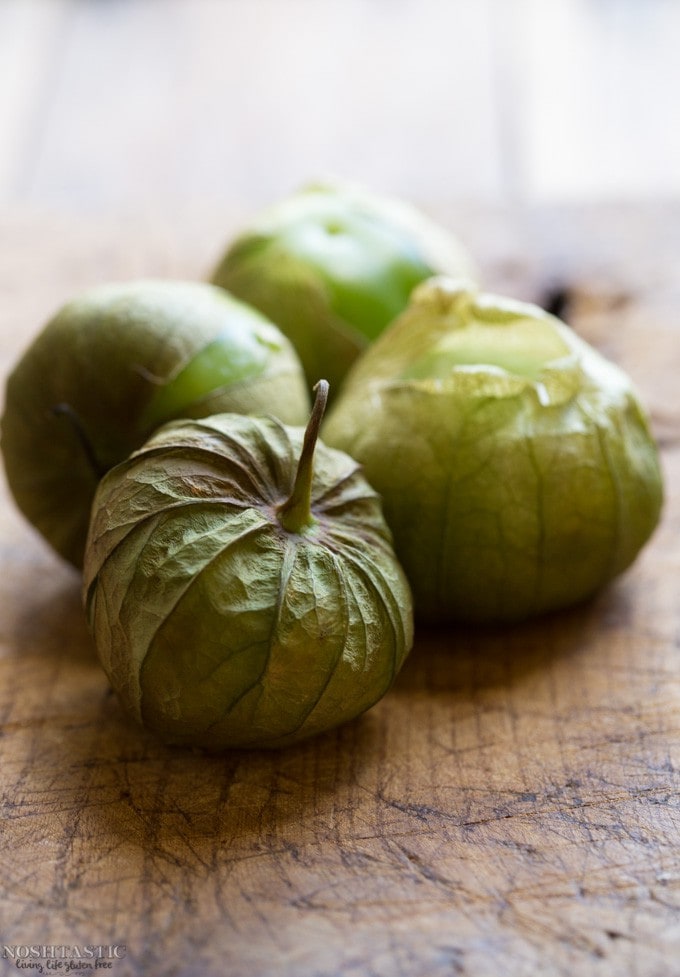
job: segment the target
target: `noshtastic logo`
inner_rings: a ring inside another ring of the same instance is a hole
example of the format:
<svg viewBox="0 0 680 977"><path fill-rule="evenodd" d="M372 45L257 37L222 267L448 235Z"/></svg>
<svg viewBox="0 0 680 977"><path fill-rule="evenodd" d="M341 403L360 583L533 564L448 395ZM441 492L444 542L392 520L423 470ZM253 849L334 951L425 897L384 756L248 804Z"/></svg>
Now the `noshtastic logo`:
<svg viewBox="0 0 680 977"><path fill-rule="evenodd" d="M127 948L124 944L93 945L31 944L2 944L1 955L3 959L13 962L16 969L38 973L67 973L97 971L112 971L115 961L121 960L126 956Z"/></svg>

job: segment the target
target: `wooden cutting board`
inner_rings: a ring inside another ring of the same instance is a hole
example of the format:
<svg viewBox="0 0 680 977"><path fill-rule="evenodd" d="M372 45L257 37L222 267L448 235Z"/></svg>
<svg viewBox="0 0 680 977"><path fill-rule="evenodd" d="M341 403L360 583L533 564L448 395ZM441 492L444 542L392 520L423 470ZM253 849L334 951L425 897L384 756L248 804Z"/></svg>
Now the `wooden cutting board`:
<svg viewBox="0 0 680 977"><path fill-rule="evenodd" d="M125 720L96 661L81 613L78 576L58 561L16 512L3 483L0 516L0 763L2 819L0 842L0 973L15 973L31 947L118 946L119 958L102 958L110 974L222 977L436 977L497 975L673 977L680 969L680 207L652 205L508 213L442 206L438 216L457 229L478 257L487 287L560 306L573 326L632 374L651 410L666 473L667 499L662 526L633 568L592 603L512 630L422 632L394 689L364 718L324 737L280 753L252 752L213 757L167 749ZM207 211L145 220L78 221L54 216L8 215L0 223L0 354L3 377L19 351L61 302L94 282L147 275L193 277L205 275L238 215Z"/></svg>

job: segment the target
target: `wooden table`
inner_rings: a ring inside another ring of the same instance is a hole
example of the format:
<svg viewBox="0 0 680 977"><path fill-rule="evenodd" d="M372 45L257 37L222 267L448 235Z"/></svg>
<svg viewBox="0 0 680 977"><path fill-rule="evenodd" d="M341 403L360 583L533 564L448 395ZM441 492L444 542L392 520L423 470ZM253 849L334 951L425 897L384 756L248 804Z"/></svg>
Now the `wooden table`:
<svg viewBox="0 0 680 977"><path fill-rule="evenodd" d="M326 736L280 753L254 752L211 757L168 749L125 721L94 656L80 608L78 576L56 559L16 512L4 487L0 516L0 876L0 974L18 972L4 947L124 945L109 973L189 977L440 977L497 975L670 977L680 973L680 339L680 208L659 206L506 213L444 209L439 216L459 231L480 259L488 287L562 305L573 326L631 372L650 407L668 483L664 522L636 565L621 579L588 605L510 630L419 632L415 648L393 690L366 717ZM0 223L0 352L3 374L49 313L80 288L100 280L150 275L196 277L206 273L232 226L228 214L192 212L136 223L131 219L105 222L9 214Z"/></svg>

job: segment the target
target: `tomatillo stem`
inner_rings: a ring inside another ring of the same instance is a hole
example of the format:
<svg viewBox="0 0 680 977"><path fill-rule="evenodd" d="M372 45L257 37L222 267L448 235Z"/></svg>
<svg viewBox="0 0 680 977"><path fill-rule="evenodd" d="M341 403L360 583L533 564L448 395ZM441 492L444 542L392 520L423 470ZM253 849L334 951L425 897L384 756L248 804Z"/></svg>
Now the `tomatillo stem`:
<svg viewBox="0 0 680 977"><path fill-rule="evenodd" d="M327 380L319 380L314 388L316 395L310 418L305 431L303 445L298 464L293 489L288 499L277 508L277 517L283 528L292 533L302 533L317 522L311 512L311 496L314 453L328 398L329 384Z"/></svg>

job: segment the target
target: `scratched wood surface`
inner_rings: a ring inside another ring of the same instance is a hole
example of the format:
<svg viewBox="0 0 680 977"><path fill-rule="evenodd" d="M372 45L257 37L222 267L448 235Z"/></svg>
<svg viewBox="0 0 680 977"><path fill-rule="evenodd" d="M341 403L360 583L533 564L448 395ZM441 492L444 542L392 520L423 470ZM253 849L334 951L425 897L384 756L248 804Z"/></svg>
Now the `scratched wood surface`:
<svg viewBox="0 0 680 977"><path fill-rule="evenodd" d="M0 945L125 945L110 973L186 977L481 977L503 973L547 977L665 977L680 973L680 413L679 369L680 207L655 206L500 213L443 208L438 216L459 232L480 259L488 287L559 304L575 327L631 372L650 407L668 481L663 525L633 569L589 605L511 630L418 632L416 646L395 687L366 717L331 734L280 753L253 752L210 757L165 748L124 719L96 661L80 608L78 577L55 558L16 513L3 482L0 512ZM22 212L0 218L0 368L3 374L49 313L79 289L100 280L150 275L196 277L206 273L237 217L232 214L179 214L151 221L38 218ZM0 973L17 973L16 962L0 957Z"/></svg>

